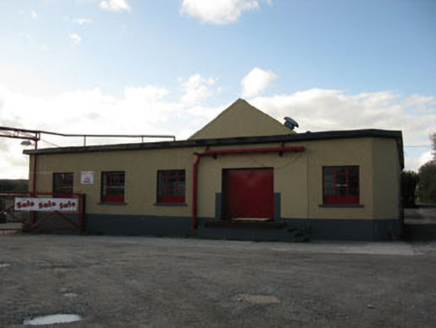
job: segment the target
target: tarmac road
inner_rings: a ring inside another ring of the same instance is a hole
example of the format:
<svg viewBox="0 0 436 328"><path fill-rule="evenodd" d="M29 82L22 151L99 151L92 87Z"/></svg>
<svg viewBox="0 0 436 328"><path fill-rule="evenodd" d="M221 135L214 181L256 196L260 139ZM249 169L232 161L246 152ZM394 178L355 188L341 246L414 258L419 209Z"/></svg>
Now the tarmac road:
<svg viewBox="0 0 436 328"><path fill-rule="evenodd" d="M47 327L299 327L436 327L436 243L409 244L405 243L307 243L303 244L267 243L132 237L63 236L42 235L2 235L0 239L0 327L23 327L24 320L51 314L79 314L83 320L74 323L51 325Z"/></svg>

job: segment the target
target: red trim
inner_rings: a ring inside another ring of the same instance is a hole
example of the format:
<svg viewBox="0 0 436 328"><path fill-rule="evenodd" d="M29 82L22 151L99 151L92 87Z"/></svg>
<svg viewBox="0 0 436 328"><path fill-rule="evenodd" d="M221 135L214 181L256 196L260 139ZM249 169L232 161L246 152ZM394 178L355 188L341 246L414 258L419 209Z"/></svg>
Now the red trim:
<svg viewBox="0 0 436 328"><path fill-rule="evenodd" d="M185 196L174 196L176 195L171 196L165 195L167 196L158 196L158 202L161 203L184 203L185 201Z"/></svg>
<svg viewBox="0 0 436 328"><path fill-rule="evenodd" d="M105 195L107 196L102 196L102 202L107 203L121 203L125 201L124 195Z"/></svg>
<svg viewBox="0 0 436 328"><path fill-rule="evenodd" d="M342 196L338 195L332 195L330 196L324 196L324 204L359 204L359 196L353 195L346 195Z"/></svg>
<svg viewBox="0 0 436 328"><path fill-rule="evenodd" d="M305 147L287 147L281 146L279 147L254 148L232 149L210 150L206 149L204 153L199 155L207 155L224 154L228 154L251 153L256 153L279 152L303 152L305 151Z"/></svg>

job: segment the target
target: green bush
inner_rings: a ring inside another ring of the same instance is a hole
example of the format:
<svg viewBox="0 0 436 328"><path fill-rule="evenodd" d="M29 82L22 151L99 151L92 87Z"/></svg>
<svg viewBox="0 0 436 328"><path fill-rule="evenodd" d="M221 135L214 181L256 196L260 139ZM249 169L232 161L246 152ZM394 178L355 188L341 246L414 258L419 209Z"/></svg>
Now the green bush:
<svg viewBox="0 0 436 328"><path fill-rule="evenodd" d="M407 208L415 207L416 206L415 202L416 198L416 190L419 179L419 177L417 173L413 171L403 171L401 177L401 188L402 194L403 206Z"/></svg>

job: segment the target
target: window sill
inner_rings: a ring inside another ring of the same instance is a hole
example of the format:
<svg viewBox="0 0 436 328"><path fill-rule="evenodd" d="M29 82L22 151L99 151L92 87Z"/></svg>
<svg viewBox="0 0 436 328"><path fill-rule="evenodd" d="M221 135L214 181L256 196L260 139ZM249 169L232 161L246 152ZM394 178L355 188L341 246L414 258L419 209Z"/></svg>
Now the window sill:
<svg viewBox="0 0 436 328"><path fill-rule="evenodd" d="M322 208L364 208L364 205L362 204L320 204L319 207Z"/></svg>
<svg viewBox="0 0 436 328"><path fill-rule="evenodd" d="M124 206L129 204L125 202L100 202L96 204L100 205L104 205L115 206L119 205Z"/></svg>
<svg viewBox="0 0 436 328"><path fill-rule="evenodd" d="M188 204L186 203L155 203L152 205L157 206L168 206L179 207L188 206Z"/></svg>

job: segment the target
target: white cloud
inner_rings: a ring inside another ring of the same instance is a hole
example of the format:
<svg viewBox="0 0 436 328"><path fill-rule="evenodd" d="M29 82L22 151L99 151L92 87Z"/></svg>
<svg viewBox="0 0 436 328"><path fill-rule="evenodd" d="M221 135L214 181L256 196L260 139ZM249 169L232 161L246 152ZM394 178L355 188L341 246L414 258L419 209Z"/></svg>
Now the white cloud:
<svg viewBox="0 0 436 328"><path fill-rule="evenodd" d="M138 86L126 86L121 96L104 93L98 88L82 90L74 90L44 97L38 97L10 91L0 85L0 125L28 129L44 130L64 133L113 134L165 134L176 135L178 139L188 137L207 123L231 103L234 99L217 107L204 106L205 101L219 89L214 79L203 78L199 73L185 79L180 79L181 87L184 93L177 102L168 97L180 91L152 85ZM317 131L374 128L397 130L403 130L405 145L430 145L429 134L434 131L436 120L436 109L429 104L428 111L422 112L407 100L389 91L373 93L351 94L341 90L312 89L299 92L269 97L256 97L249 102L282 122L285 115L293 118L301 125L297 131ZM22 154L21 140L0 138L0 148L3 157L0 163L0 178L22 178L27 176L28 168L28 157ZM406 169L417 169L430 157L430 148L406 148ZM83 140L79 138L58 138L43 135L44 140L60 146L82 145ZM86 144L95 144L113 142L139 142L139 139L115 140L102 140L89 138ZM41 142L40 147L52 147L47 142Z"/></svg>
<svg viewBox="0 0 436 328"><path fill-rule="evenodd" d="M104 93L98 88L82 90L76 90L64 92L55 96L37 97L10 91L0 86L0 125L18 128L41 130L64 133L85 134L134 134L151 135L155 134L176 135L178 139L187 138L221 111L223 107L216 108L206 107L198 103L199 99L204 99L202 95L195 96L195 88L191 89L190 94L197 103L192 104L181 101L173 102L167 98L171 91L165 88L151 85L144 86L128 86L124 88L122 96L115 96ZM21 140L10 140L0 137L0 146L2 157L0 164L0 178L26 178L28 171L28 157L22 154ZM63 146L79 146L83 144L83 138L66 138L43 135L43 141L39 144L41 148L52 147L52 144ZM140 139L105 139L87 138L87 144L117 143L124 142L140 142ZM210 85L214 83L212 79L204 79L200 77L200 90L202 84ZM193 87L195 78L189 78Z"/></svg>
<svg viewBox="0 0 436 328"><path fill-rule="evenodd" d="M48 46L45 44L37 42L32 35L33 34L27 34L22 37L25 37L30 44L38 49L43 51L47 51L48 50Z"/></svg>
<svg viewBox="0 0 436 328"><path fill-rule="evenodd" d="M257 95L264 90L269 87L276 78L277 77L273 72L260 69L256 67L249 72L241 81L242 89L242 97L252 97Z"/></svg>
<svg viewBox="0 0 436 328"><path fill-rule="evenodd" d="M392 130L402 130L405 145L430 145L429 135L433 130L436 123L436 111L434 107L427 112L423 112L411 105L408 99L402 100L400 96L389 91L371 93L349 94L341 90L312 89L291 94L255 98L250 102L255 106L262 109L283 123L284 116L289 116L298 121L301 131L318 131L374 128ZM405 166L410 169L417 169L421 161L416 160L417 156L423 155L430 148L420 148L420 153L409 159Z"/></svg>
<svg viewBox="0 0 436 328"><path fill-rule="evenodd" d="M149 86L141 87L130 86L125 88L124 92L126 99L148 103L155 102L160 100L164 98L170 91L166 89L150 85Z"/></svg>
<svg viewBox="0 0 436 328"><path fill-rule="evenodd" d="M188 80L184 81L181 79L178 80L183 84L181 88L184 93L181 99L183 103L190 105L196 105L200 103L204 99L208 97L212 94L210 87L215 84L215 80L211 78L205 80L200 74L196 74L189 77Z"/></svg>
<svg viewBox="0 0 436 328"><path fill-rule="evenodd" d="M70 38L71 45L74 47L75 47L81 44L82 40L82 39L79 34L73 33L75 34L70 34L69 38Z"/></svg>
<svg viewBox="0 0 436 328"><path fill-rule="evenodd" d="M63 18L65 19L64 20L69 23L73 23L77 24L81 26L93 23L93 20L89 18L71 18L67 16Z"/></svg>
<svg viewBox="0 0 436 328"><path fill-rule="evenodd" d="M131 7L130 6L127 2L126 0L110 0L106 1L101 1L100 3L100 7L101 9L115 12L128 11L130 11Z"/></svg>
<svg viewBox="0 0 436 328"><path fill-rule="evenodd" d="M424 112L427 111L431 111L432 107L431 106L436 104L436 100L435 97L431 96L425 96L417 94L415 94L405 100L406 105L415 107L416 109Z"/></svg>
<svg viewBox="0 0 436 328"><path fill-rule="evenodd" d="M215 0L211 1L203 0L183 0L181 8L181 13L188 16L199 18L204 23L220 25L233 23L237 21L243 11L255 9L259 8L259 1L249 0Z"/></svg>
<svg viewBox="0 0 436 328"><path fill-rule="evenodd" d="M92 20L87 18L77 18L72 21L80 25L83 25L92 23Z"/></svg>
<svg viewBox="0 0 436 328"><path fill-rule="evenodd" d="M416 157L405 156L405 163L406 169L409 169L417 171L420 167L433 159L431 151L427 151L423 153L420 156Z"/></svg>
<svg viewBox="0 0 436 328"><path fill-rule="evenodd" d="M38 13L36 11L32 10L31 13L32 18L34 19L38 18Z"/></svg>

